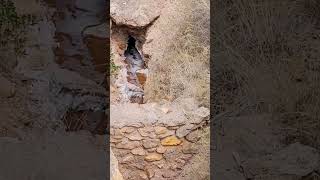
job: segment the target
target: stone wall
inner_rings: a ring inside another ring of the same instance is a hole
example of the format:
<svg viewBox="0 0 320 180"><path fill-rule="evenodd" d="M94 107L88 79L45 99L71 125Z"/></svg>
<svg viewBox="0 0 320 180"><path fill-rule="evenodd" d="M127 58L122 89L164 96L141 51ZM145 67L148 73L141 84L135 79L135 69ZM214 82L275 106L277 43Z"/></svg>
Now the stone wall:
<svg viewBox="0 0 320 180"><path fill-rule="evenodd" d="M111 114L111 136L110 140L111 146L115 155L119 161L120 170L125 179L175 179L181 172L183 168L197 152L198 148L195 143L200 139L200 128L208 124L209 116L209 109L202 107L196 108L195 110L186 112L182 117L179 113L183 111L170 106L162 105L157 107L150 105L128 105L131 111L127 113L122 113L115 107L111 107L111 113L115 111L128 118L126 119ZM168 120L174 117L180 117L178 121L174 121ZM125 112L127 107L122 107Z"/></svg>

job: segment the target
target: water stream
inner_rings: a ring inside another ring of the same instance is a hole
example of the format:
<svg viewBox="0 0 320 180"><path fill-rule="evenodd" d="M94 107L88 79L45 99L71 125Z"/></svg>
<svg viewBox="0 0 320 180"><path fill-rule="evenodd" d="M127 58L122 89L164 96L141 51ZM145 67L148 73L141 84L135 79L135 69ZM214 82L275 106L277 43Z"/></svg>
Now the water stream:
<svg viewBox="0 0 320 180"><path fill-rule="evenodd" d="M106 86L106 77L108 57L109 56L108 47L109 42L107 22L107 2L103 0L45 0L46 3L55 10L52 20L55 26L55 39L59 46L54 49L55 61L61 68L76 73L82 78L95 82L100 87ZM106 100L104 95L96 95L89 90L83 88L86 92L85 94L68 90L62 93L71 95L73 100L69 102L71 108L67 109L63 119L67 131L74 131L83 129L87 129L95 133L105 133L107 123L105 114ZM74 106L76 102L81 102L81 105ZM89 81L87 86L79 86L94 88L90 86ZM85 105L82 103L88 103Z"/></svg>

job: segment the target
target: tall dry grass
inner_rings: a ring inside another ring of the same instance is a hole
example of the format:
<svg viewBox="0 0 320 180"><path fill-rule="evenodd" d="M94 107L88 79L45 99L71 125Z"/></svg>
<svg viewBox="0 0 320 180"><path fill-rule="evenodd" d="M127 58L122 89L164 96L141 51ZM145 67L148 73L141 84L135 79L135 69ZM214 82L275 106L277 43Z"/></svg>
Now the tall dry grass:
<svg viewBox="0 0 320 180"><path fill-rule="evenodd" d="M215 0L214 4L215 8L213 30L213 56L214 60L213 93L213 114L220 114L229 112L235 115L241 113L272 113L282 118L294 133L299 134L303 132L311 133L314 139L318 139L319 134L314 131L320 124L320 82L319 37L319 13L315 7L319 7L320 2L311 0L296 0L292 1L286 0L281 1L271 0Z"/></svg>
<svg viewBox="0 0 320 180"><path fill-rule="evenodd" d="M165 50L165 54L164 57L153 63L153 71L148 80L148 92L150 97L161 99L169 97L174 99L180 97L193 97L199 100L204 105L209 105L210 77L209 59L210 57L209 50L210 52L210 9L209 7L210 1L208 0L197 1L193 0L185 0L179 2L179 13L182 11L185 21L179 22L169 22L172 23L176 23L179 28L178 34L169 42L164 42L169 44Z"/></svg>

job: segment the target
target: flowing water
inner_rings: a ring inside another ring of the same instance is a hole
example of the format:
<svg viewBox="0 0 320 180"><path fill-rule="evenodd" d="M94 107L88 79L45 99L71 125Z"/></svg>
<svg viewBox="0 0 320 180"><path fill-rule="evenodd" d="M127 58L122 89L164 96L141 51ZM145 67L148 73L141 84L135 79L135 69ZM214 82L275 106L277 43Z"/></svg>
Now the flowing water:
<svg viewBox="0 0 320 180"><path fill-rule="evenodd" d="M106 82L107 65L109 56L108 47L109 39L108 35L107 2L104 0L44 0L52 9L53 7L55 13L52 17L52 21L55 26L55 39L59 46L54 49L55 61L59 66L59 67L66 70L71 71L79 75L85 79L91 80L101 87L105 88ZM76 94L72 92L68 92L73 98L71 104L72 108L68 108L62 120L66 126L66 130L73 131L83 129L89 129L89 130L99 134L103 133L106 128L106 121L107 119L105 115L106 102L107 100L105 95L95 95L87 91L88 94ZM82 104L74 108L74 103L82 101Z"/></svg>
<svg viewBox="0 0 320 180"><path fill-rule="evenodd" d="M106 70L108 40L106 32L101 32L100 35L88 35L84 34L85 30L100 26L107 22L106 11L107 13L107 5L105 0L46 0L48 4L56 9L56 12L52 18L56 29L56 35L55 37L59 44L59 47L55 49L56 62L62 67L76 72L83 76L99 82L103 81ZM107 27L102 27L105 31L107 31Z"/></svg>

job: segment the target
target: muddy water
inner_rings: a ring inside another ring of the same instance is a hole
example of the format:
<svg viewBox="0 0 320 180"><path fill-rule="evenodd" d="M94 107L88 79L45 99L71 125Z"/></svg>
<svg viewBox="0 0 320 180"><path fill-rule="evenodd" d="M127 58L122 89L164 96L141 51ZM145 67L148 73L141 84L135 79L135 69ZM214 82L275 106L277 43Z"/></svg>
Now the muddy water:
<svg viewBox="0 0 320 180"><path fill-rule="evenodd" d="M106 73L106 62L108 42L108 38L106 34L100 33L92 35L93 34L84 34L85 30L100 26L107 22L106 16L107 8L106 0L45 0L48 4L56 9L56 12L52 18L56 28L55 40L59 43L59 47L54 50L56 56L55 61L63 68L74 71L85 77L99 82L103 81L104 77L103 73ZM101 27L100 30L104 28L107 30L107 27Z"/></svg>
<svg viewBox="0 0 320 180"><path fill-rule="evenodd" d="M79 74L81 77L95 81L100 86L105 88L104 86L106 78L108 57L109 57L108 47L109 39L107 29L107 5L105 0L44 0L52 8L54 8L54 13L52 20L56 28L55 35L55 39L58 44L58 47L54 49L55 61L59 66L59 67ZM88 105L80 105L87 108L74 108L67 109L63 119L67 131L74 131L83 129L87 129L95 133L101 134L105 133L106 125L105 109L107 97L91 94L75 94L72 92L66 92L72 95L74 99L72 103L79 101L83 101L84 97L89 99L84 102ZM90 100L94 101L94 105L90 105ZM99 110L93 109L93 106L97 106Z"/></svg>

